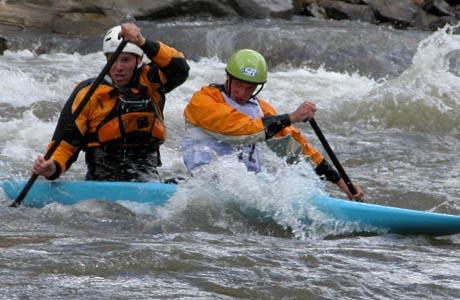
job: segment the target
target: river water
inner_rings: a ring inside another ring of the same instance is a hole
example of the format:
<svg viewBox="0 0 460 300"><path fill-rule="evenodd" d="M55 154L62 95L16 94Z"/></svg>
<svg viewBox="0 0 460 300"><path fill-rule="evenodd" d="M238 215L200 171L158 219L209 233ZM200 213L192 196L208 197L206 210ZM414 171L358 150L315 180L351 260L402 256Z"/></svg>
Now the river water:
<svg viewBox="0 0 460 300"><path fill-rule="evenodd" d="M379 234L356 235L346 226L300 225L298 212L291 210L294 198L325 192L338 197L345 197L334 186L316 179L309 164L287 166L266 148L264 156L266 170L256 175L245 172L243 167L228 157L208 167L202 175L180 185L178 192L165 207L159 209L130 203L109 204L93 200L70 206L51 204L41 209L23 207L16 209L6 207L11 201L0 191L0 287L0 297L4 299L197 299L460 299L460 235L438 237ZM357 23L329 26L314 24L298 33L300 37L317 41L305 44L302 51L294 31L299 28L282 22L264 26L251 24L227 24L221 35L204 26L213 42L220 36L229 42L206 52L190 48L191 75L185 84L169 94L165 112L169 138L162 149L163 165L161 174L165 179L175 174L186 175L180 152L180 144L184 126L182 112L191 94L203 85L224 80L224 58L232 37L241 35L254 25L265 28L265 34L280 47L271 48L261 39L247 40L247 46L264 48L272 65L267 84L261 94L282 112L290 112L305 99L315 100L319 108L316 119L351 178L366 190L366 202L460 215L460 77L460 37L446 29L433 33L401 32ZM99 73L105 62L101 52L67 54L60 52L38 55L28 50L5 51L0 60L0 178L28 178L33 159L44 151L54 129L60 109L76 83ZM242 206L275 213L272 220L260 220L248 217L239 210ZM85 171L82 155L62 179L83 179ZM300 127L312 144L323 150L310 127L303 123ZM318 37L324 37L328 45L315 62L312 58L321 43ZM212 179L216 173L219 177L219 184ZM180 39L172 34L171 41Z"/></svg>

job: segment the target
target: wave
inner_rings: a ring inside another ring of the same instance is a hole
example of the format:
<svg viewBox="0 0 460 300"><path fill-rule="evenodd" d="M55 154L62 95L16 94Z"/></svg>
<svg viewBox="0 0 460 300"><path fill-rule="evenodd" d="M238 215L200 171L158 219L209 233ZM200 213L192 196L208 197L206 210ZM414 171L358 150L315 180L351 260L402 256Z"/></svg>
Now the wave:
<svg viewBox="0 0 460 300"><path fill-rule="evenodd" d="M460 71L455 64L457 60L453 60L454 55L460 51L460 36L453 34L453 28L447 26L431 35L420 43L416 53L413 58L412 65L396 78L379 81L364 99L355 102L353 106L343 106L341 111L333 116L343 122L347 121L364 128L396 128L411 132L420 132L436 134L452 135L457 136L460 132L460 120L458 112L460 108L460 79L458 75Z"/></svg>

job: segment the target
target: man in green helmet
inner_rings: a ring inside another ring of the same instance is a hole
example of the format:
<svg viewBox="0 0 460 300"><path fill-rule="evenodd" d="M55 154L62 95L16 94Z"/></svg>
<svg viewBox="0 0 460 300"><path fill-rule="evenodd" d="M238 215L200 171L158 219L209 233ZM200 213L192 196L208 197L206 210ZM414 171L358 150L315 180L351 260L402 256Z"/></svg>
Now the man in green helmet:
<svg viewBox="0 0 460 300"><path fill-rule="evenodd" d="M349 199L361 200L365 194L359 186L355 186L357 193L352 195L344 181L317 150L308 143L306 138L292 124L313 118L316 110L315 103L308 101L303 102L294 112L287 114L278 114L273 107L257 95L262 89L267 79L267 65L263 56L254 50L244 49L238 51L231 56L226 67L227 79L224 85L214 84L204 87L193 95L184 112L186 126L182 145L185 164L188 170L192 172L200 166L207 164L217 157L235 153L239 160L245 164L248 170L258 172L262 169L260 143L270 139L278 154L292 158L301 155L311 158L317 174L338 185L347 195Z"/></svg>

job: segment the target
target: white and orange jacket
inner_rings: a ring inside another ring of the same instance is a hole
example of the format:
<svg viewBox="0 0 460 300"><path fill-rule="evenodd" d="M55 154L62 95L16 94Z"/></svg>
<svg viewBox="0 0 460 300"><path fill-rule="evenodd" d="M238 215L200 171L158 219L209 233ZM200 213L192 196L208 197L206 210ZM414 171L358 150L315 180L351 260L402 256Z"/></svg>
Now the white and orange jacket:
<svg viewBox="0 0 460 300"><path fill-rule="evenodd" d="M330 167L318 150L311 146L297 128L291 126L288 115L278 115L275 109L261 98L250 99L245 105L240 105L228 97L223 91L223 87L211 85L204 87L193 95L184 111L185 121L185 133L182 145L185 165L190 172L197 167L208 163L217 157L236 152L240 160L246 164L248 170L259 172L261 168L260 149L258 143L271 139L274 143L268 144L278 155L291 157L295 157L300 154L310 158L315 166L327 164L327 171L331 172ZM317 174L329 176L323 172L319 172L317 167ZM336 182L339 178L327 179ZM273 147L269 144L277 145Z"/></svg>

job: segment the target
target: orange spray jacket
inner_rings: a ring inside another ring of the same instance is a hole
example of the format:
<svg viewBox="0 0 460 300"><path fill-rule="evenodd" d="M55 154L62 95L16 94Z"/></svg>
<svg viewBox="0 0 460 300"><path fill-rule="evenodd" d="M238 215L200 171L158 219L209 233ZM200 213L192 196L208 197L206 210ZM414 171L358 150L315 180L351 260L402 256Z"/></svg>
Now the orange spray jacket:
<svg viewBox="0 0 460 300"><path fill-rule="evenodd" d="M200 155L199 151L206 151L210 149L218 156L219 149L223 149L223 143L230 146L249 144L255 144L263 141L270 140L269 146L279 155L295 157L300 154L310 158L316 167L317 173L325 176L335 183L339 178L337 172L331 169L329 165L319 151L309 144L307 140L298 129L291 125L288 115L278 115L275 109L263 99L256 99L261 110L262 117L254 118L240 111L227 103L222 86L206 86L194 94L184 111L186 123L186 130L184 151L191 155L184 155L185 164L191 169L204 163L208 163L212 155ZM206 146L192 140L205 139L205 135L211 138ZM215 147L211 146L213 138L215 142ZM197 129L206 135L197 133ZM193 162L200 159L204 161Z"/></svg>
<svg viewBox="0 0 460 300"><path fill-rule="evenodd" d="M57 171L50 179L54 179L69 168L76 159L80 150L87 151L88 175L92 168L105 167L112 162L106 160L102 164L94 160L94 149L106 149L108 144L122 149L126 143L126 136L135 136L134 144L131 140L131 146L153 145L151 150L146 151L156 152L166 136L165 127L163 121L163 109L165 102L165 94L184 82L188 75L189 67L182 53L160 42L155 42L147 40L142 49L152 62L139 67L128 85L121 88L112 85L110 77L106 75L106 80L98 86L94 93L77 118L73 120L72 114L77 108L95 79L86 80L77 86L67 101L62 111L54 134L52 144L58 137L62 136L62 141L52 157L57 166ZM115 172L123 170L116 158L122 151L115 152L112 156L114 165L105 171ZM123 175L112 177L119 180L131 180ZM134 109L120 109L131 103L134 103ZM106 173L103 177L110 178L110 174ZM88 179L106 179L106 178L90 178ZM93 155L89 156L90 151Z"/></svg>

